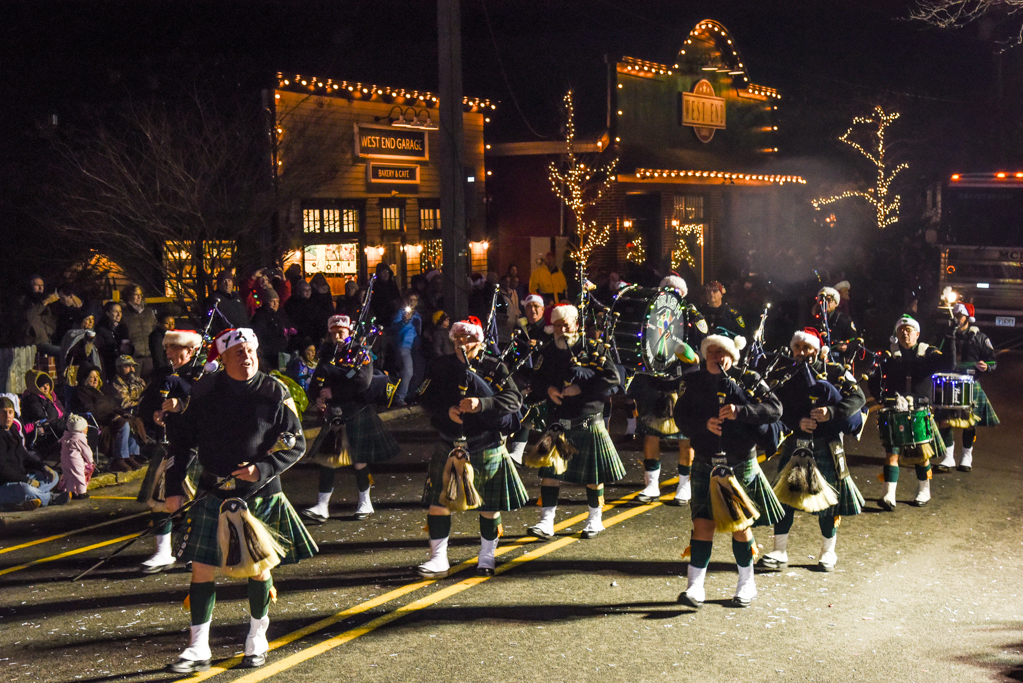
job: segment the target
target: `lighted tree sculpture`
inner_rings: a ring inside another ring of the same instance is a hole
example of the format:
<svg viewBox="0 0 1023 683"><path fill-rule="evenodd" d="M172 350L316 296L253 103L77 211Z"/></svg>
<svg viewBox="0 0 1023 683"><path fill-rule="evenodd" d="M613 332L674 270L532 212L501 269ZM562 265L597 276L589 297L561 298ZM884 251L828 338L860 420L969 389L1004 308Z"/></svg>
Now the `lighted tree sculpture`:
<svg viewBox="0 0 1023 683"><path fill-rule="evenodd" d="M569 251L569 256L584 272L594 248L607 245L611 227L584 218L586 209L604 197L613 184L617 158L605 160L594 154L581 155L576 153L573 94L570 89L564 97L564 109L566 117L566 151L559 162L552 162L549 168L549 176L554 193L562 200L572 213L575 219L579 246Z"/></svg>
<svg viewBox="0 0 1023 683"><path fill-rule="evenodd" d="M886 128L901 116L897 112L887 113L878 105L871 117L854 117L852 126L838 139L857 150L875 166L877 171L875 186L863 191L849 191L828 197L814 199L812 203L815 209L851 197L859 197L871 204L876 210L877 228L882 229L896 223L899 217L900 195L890 193L891 183L900 172L909 166L905 163L900 163L890 170L887 166L885 136ZM876 139L872 149L868 150L850 137L856 127L864 124L876 126Z"/></svg>
<svg viewBox="0 0 1023 683"><path fill-rule="evenodd" d="M681 224L678 220L673 220L672 224L676 233L676 246L671 255L672 269L677 270L683 262L687 263L690 268L696 269L696 262L684 238L689 235L695 235L697 240L697 244L702 247L703 243L703 224Z"/></svg>

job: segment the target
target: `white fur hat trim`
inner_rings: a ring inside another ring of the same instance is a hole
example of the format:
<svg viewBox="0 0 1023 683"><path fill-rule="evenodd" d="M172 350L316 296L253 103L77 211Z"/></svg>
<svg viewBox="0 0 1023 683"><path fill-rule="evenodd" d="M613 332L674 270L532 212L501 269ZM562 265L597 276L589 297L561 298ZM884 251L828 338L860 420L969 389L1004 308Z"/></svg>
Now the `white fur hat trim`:
<svg viewBox="0 0 1023 683"><path fill-rule="evenodd" d="M734 362L738 362L739 358L740 352L746 345L746 341L744 337L740 336L733 338L722 335L710 335L705 338L701 344L700 351L702 357L706 358L708 349L712 346L718 346L727 352L732 358Z"/></svg>

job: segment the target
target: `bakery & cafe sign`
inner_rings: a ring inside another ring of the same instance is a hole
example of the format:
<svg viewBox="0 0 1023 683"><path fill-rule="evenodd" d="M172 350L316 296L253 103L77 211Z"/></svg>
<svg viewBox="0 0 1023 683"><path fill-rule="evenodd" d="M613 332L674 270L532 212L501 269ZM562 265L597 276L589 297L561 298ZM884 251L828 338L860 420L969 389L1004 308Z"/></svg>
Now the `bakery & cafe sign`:
<svg viewBox="0 0 1023 683"><path fill-rule="evenodd" d="M682 126L690 126L694 128L694 132L699 140L707 144L712 138L716 129L724 129L726 113L724 98L717 97L711 84L708 80L704 79L696 83L692 92L682 92Z"/></svg>
<svg viewBox="0 0 1023 683"><path fill-rule="evenodd" d="M422 130L418 130L385 126L363 125L355 124L355 152L358 157L415 160L428 160L428 144L426 132Z"/></svg>

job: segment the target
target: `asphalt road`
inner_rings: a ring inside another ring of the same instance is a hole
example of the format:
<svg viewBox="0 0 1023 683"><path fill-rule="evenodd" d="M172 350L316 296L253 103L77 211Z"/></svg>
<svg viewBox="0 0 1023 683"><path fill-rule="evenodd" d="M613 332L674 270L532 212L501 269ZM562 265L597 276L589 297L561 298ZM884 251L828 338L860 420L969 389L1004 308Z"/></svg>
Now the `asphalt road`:
<svg viewBox="0 0 1023 683"><path fill-rule="evenodd" d="M728 537L718 535L707 580L708 604L697 613L675 603L686 572L679 556L690 535L688 509L630 502L643 483L638 450L630 443L621 444L629 475L606 491L605 532L590 541L577 538L586 510L584 491L566 486L558 516L560 538L545 543L524 535L539 513L534 506L505 516L498 576L480 580L472 571L479 538L476 514L455 515L450 556L463 570L439 582L418 579L410 568L426 559L425 511L419 505L431 435L422 417L390 421L406 453L376 474L376 514L361 523L351 517L357 492L350 471L340 478L331 522L311 529L322 551L315 559L274 571L280 599L271 609L271 662L258 671L235 669L249 621L244 581L221 581L211 636L215 667L192 680L247 681L543 681L965 681L1023 680L1023 467L1019 449L1023 355L1003 355L997 373L984 383L1003 425L980 432L973 473L934 474L932 503L922 509L907 505L916 492L912 468L904 469L896 512L882 513L877 505L882 452L872 420L861 442L847 444L854 475L869 504L864 515L843 520L838 540L839 565L830 575L815 570L820 535L814 518L798 513L789 546L791 564L785 572L757 572L758 597L747 611L726 607L737 580ZM189 585L185 569L144 577L136 569L151 551L151 541L141 541L78 583L69 580L146 526L148 513L133 500L139 482L99 489L91 500L4 517L0 543L0 676L9 681L174 681L163 669L187 644L188 613L181 606ZM284 475L284 487L297 508L315 501L315 470L301 465ZM771 530L757 529L756 540L770 551ZM533 496L539 491L535 473L522 475ZM611 432L622 432L617 415Z"/></svg>

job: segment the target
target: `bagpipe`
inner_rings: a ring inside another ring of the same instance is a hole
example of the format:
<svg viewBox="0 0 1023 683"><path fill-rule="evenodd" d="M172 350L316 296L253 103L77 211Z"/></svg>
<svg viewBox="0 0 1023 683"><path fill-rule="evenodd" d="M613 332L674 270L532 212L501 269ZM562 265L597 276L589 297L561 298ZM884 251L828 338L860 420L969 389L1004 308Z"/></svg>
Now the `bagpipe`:
<svg viewBox="0 0 1023 683"><path fill-rule="evenodd" d="M278 565L285 554L275 534L260 520L251 514L244 498L227 498L221 503L218 521L218 541L221 553L222 569L226 575L241 578L255 576ZM195 505L216 492L232 491L235 487L239 477L233 474L226 477L219 477L213 485L198 493L171 514L168 519L174 524L184 518ZM69 581L77 581L105 564L141 539L155 534L159 527L154 524ZM275 453L293 449L298 438L290 432L283 432L268 452L250 465L256 465Z"/></svg>

